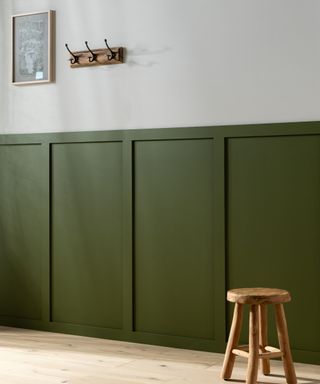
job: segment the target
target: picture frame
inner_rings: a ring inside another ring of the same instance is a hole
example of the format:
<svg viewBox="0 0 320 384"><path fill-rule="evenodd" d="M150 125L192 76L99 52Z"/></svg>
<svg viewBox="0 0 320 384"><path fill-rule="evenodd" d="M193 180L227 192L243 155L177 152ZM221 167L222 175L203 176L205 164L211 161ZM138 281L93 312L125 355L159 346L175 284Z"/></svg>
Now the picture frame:
<svg viewBox="0 0 320 384"><path fill-rule="evenodd" d="M52 83L55 79L55 70L54 66L55 60L55 11L51 10L45 12L27 13L12 16L12 85L22 85Z"/></svg>

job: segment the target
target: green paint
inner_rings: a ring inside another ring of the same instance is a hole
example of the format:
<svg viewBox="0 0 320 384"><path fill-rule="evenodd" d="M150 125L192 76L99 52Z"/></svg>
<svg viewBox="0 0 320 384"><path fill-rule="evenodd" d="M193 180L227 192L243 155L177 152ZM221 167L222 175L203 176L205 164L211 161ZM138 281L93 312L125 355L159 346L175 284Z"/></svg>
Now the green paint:
<svg viewBox="0 0 320 384"><path fill-rule="evenodd" d="M135 188L134 192L135 200L135 235L134 239L135 247L134 257L135 265L135 329L138 331L190 337L214 339L214 293L213 214L213 142L209 139L193 140L153 141L137 142L135 146Z"/></svg>
<svg viewBox="0 0 320 384"><path fill-rule="evenodd" d="M51 315L54 322L60 322L114 328L122 328L122 188L121 175L122 167L121 162L122 156L120 143L81 143L79 144L54 144L52 150L52 196L51 201L52 223L52 249L51 254L52 276L52 311Z"/></svg>
<svg viewBox="0 0 320 384"><path fill-rule="evenodd" d="M293 300L285 306L295 360L320 364L318 325L320 321L320 288L318 276L320 268L320 122L212 127L0 136L0 324L123 340L223 352L227 333L225 291L229 287L262 285L282 287L291 290ZM271 342L275 341L275 331L271 328ZM275 322L270 313L270 326ZM228 317L230 323L231 310L229 306Z"/></svg>
<svg viewBox="0 0 320 384"><path fill-rule="evenodd" d="M0 278L0 302L1 314L10 317L18 317L30 319L41 319L41 217L43 208L39 202L42 194L40 174L36 171L41 160L41 145L16 145L14 146L0 146L0 253L1 257Z"/></svg>
<svg viewBox="0 0 320 384"><path fill-rule="evenodd" d="M320 264L320 198L320 136L287 137L232 139L228 140L228 251L227 259L229 287L250 286L264 286L286 288L292 293L293 301L285 306L291 337L291 344L294 349L302 350L309 349L315 351L320 347L320 333L315 330L320 322L320 282L319 278ZM305 327L301 326L305 321Z"/></svg>

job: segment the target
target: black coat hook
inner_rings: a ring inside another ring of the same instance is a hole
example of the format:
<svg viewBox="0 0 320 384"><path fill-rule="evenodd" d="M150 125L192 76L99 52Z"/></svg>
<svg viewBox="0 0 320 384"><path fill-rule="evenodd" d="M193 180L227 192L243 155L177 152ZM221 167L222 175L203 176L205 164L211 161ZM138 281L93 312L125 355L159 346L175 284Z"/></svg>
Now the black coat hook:
<svg viewBox="0 0 320 384"><path fill-rule="evenodd" d="M72 56L72 57L74 57L69 59L71 63L72 64L79 63L79 56L74 55L72 51L69 48L67 43L66 42L65 46L68 51Z"/></svg>
<svg viewBox="0 0 320 384"><path fill-rule="evenodd" d="M106 45L111 54L107 54L108 61L109 60L111 60L116 58L116 52L112 51L112 50L109 46L107 42L107 39L104 39Z"/></svg>
<svg viewBox="0 0 320 384"><path fill-rule="evenodd" d="M88 43L89 42L85 41L85 44L88 50L91 54L93 56L89 57L89 62L91 62L91 63L95 61L96 61L97 55L93 52L92 51L88 45Z"/></svg>

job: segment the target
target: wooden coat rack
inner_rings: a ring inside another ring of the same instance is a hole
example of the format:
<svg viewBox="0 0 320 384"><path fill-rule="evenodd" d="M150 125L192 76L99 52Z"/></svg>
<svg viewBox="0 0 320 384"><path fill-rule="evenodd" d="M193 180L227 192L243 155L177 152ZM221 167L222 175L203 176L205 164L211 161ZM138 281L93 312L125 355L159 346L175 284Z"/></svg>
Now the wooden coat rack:
<svg viewBox="0 0 320 384"><path fill-rule="evenodd" d="M71 68L76 68L92 66L103 65L119 64L123 63L123 47L116 47L110 48L108 44L107 39L105 39L106 48L92 49L89 46L87 40L85 43L87 49L82 51L77 51L73 52L69 49L68 44L65 44L66 48L71 56L69 60Z"/></svg>

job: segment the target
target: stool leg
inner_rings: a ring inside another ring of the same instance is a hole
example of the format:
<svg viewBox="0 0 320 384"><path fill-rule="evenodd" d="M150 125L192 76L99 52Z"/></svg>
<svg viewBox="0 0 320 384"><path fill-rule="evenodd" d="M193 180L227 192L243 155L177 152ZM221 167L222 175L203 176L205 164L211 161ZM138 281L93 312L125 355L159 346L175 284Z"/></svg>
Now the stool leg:
<svg viewBox="0 0 320 384"><path fill-rule="evenodd" d="M250 309L249 330L249 353L248 362L247 375L246 384L256 384L257 380L259 361L259 324L258 305L251 305Z"/></svg>
<svg viewBox="0 0 320 384"><path fill-rule="evenodd" d="M259 340L260 348L261 346L263 352L265 352L265 347L266 347L268 343L267 338L268 331L267 326L267 306L263 304L259 304ZM270 360L268 359L261 359L262 369L263 374L265 375L269 375L270 373Z"/></svg>
<svg viewBox="0 0 320 384"><path fill-rule="evenodd" d="M288 384L296 384L297 382L295 371L292 359L289 341L287 326L283 305L281 304L275 304L276 319L277 329L278 336L280 349L283 354L282 358L283 362L286 379Z"/></svg>
<svg viewBox="0 0 320 384"><path fill-rule="evenodd" d="M232 351L238 344L241 331L243 316L243 305L236 303L234 310L232 323L229 336L228 343L226 349L223 366L221 376L222 379L229 379L231 376L235 360L235 356Z"/></svg>

